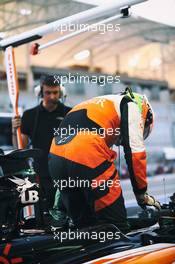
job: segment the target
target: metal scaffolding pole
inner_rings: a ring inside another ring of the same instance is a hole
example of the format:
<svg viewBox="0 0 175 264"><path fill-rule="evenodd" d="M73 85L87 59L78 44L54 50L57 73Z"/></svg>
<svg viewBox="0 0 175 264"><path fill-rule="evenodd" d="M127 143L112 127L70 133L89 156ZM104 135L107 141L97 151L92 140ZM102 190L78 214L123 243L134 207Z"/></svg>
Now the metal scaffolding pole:
<svg viewBox="0 0 175 264"><path fill-rule="evenodd" d="M41 38L45 35L56 32L60 27L62 25L66 25L84 23L93 19L96 19L107 15L111 16L116 13L117 10L131 6L142 2L147 1L148 0L119 0L115 2L117 3L108 3L108 5L105 5L86 10L86 11L78 13L68 17L60 19L56 21L39 27L23 33L4 39L0 41L0 49L4 49L9 46L18 47L16 46L22 45Z"/></svg>

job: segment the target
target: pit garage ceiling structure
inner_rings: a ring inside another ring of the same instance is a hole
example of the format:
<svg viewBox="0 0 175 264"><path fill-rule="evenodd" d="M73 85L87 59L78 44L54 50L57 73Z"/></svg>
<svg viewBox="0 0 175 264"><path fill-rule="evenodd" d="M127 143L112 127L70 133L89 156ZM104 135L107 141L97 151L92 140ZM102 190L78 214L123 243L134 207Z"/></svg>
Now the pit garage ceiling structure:
<svg viewBox="0 0 175 264"><path fill-rule="evenodd" d="M173 10L173 0L150 0L144 4L150 5L154 4L151 12L141 9L141 4L133 8L133 15L126 19L117 19L110 23L116 24L120 24L120 32L109 31L104 33L100 32L89 31L45 50L37 56L33 56L29 58L29 45L25 45L18 47L15 51L17 59L16 61L18 69L24 72L30 61L30 66L37 66L57 68L64 68L72 67L76 65L85 66L90 66L91 70L99 68L102 72L109 73L114 73L127 74L132 77L138 77L148 79L167 80L171 89L175 87L174 69L175 67L175 24L172 19L168 21L161 21L157 17L157 13L162 13L162 18L172 18L172 14L169 10ZM48 1L44 0L12 1L0 0L0 37L5 37L12 36L39 26L77 13L95 7L91 4L99 5L106 0L100 0L96 1L86 0L73 1L69 0L52 0ZM83 50L90 50L91 57L80 61L75 60L74 55ZM60 36L60 31L55 34L51 34L36 42L41 44L53 39L57 36ZM161 5L166 2L166 9ZM148 17L149 13L152 17ZM69 33L65 32L61 35Z"/></svg>

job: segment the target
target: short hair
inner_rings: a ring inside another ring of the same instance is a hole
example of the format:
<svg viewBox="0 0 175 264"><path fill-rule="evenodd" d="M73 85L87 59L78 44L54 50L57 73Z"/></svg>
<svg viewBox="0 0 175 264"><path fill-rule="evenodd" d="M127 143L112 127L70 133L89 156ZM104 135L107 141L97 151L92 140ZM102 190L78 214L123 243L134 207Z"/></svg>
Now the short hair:
<svg viewBox="0 0 175 264"><path fill-rule="evenodd" d="M44 74L46 75L42 75L40 79L41 86L45 85L50 86L54 86L52 87L60 86L61 82L60 78L56 74L54 75Z"/></svg>

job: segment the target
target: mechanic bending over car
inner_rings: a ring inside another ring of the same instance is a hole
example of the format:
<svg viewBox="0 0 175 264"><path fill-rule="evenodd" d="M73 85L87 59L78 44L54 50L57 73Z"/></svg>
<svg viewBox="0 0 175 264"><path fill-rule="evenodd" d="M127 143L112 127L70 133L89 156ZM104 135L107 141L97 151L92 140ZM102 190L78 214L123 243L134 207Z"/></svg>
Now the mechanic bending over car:
<svg viewBox="0 0 175 264"><path fill-rule="evenodd" d="M72 219L74 226L78 228L99 223L106 222L115 224L118 228L124 232L129 231L125 206L119 179L118 173L114 164L116 157L116 152L111 149L114 144L123 146L126 160L134 193L138 204L142 207L148 205L160 208L160 203L147 193L146 152L144 142L151 132L153 125L153 111L147 99L144 95L133 93L130 88L126 88L124 93L113 95L106 95L90 99L77 105L69 112L61 123L59 129L64 131L63 135L56 135L51 143L50 154L49 167L52 178L61 186L62 181L69 183L72 179L78 184L72 188L69 184L59 187L60 193L60 200L63 205L62 210ZM77 183L83 180L87 182L87 178L90 183L82 187ZM101 180L105 180L105 188L100 188ZM74 128L74 133L70 133L70 129ZM64 132L67 128L67 134Z"/></svg>
<svg viewBox="0 0 175 264"><path fill-rule="evenodd" d="M42 75L40 82L40 88L38 92L38 96L42 99L40 104L37 106L24 112L22 118L16 117L12 119L12 126L13 144L16 148L17 145L16 136L17 127L21 127L22 139L24 149L31 144L34 148L38 148L43 150L43 157L39 160L37 162L36 170L40 176L40 184L43 195L43 197L47 199L47 205L50 209L53 205L54 199L54 193L53 184L49 175L48 166L48 155L51 142L54 135L54 128L57 128L64 117L71 108L63 104L59 99L63 99L63 89L61 86L61 81L58 77L58 75L56 79L54 75Z"/></svg>

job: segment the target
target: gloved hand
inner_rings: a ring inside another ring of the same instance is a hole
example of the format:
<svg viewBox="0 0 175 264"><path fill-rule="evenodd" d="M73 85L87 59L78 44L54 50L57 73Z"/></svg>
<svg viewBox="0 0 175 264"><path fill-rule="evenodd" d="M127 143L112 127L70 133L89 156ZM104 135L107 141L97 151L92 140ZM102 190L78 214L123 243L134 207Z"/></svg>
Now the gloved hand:
<svg viewBox="0 0 175 264"><path fill-rule="evenodd" d="M146 193L142 194L137 194L136 197L138 205L143 209L145 209L147 205L148 206L153 206L158 209L160 210L161 209L161 205L160 205L159 201L155 200L155 198L154 197L149 195Z"/></svg>

